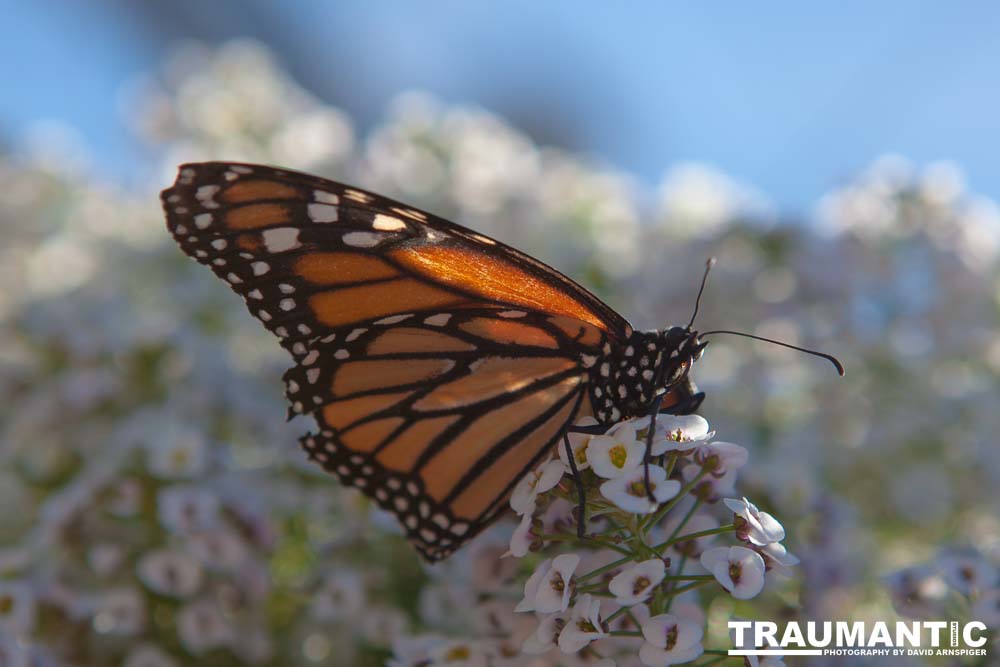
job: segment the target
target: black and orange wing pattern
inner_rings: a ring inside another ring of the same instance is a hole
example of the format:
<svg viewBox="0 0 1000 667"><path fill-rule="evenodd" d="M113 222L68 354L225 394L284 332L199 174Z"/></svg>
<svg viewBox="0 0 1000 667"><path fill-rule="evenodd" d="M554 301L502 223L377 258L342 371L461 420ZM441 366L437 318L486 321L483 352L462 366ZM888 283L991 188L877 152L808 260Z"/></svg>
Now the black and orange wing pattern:
<svg viewBox="0 0 1000 667"><path fill-rule="evenodd" d="M216 162L182 165L176 184L162 193L169 229L185 253L208 266L246 300L249 310L289 349L296 363L284 376L292 414L313 414L320 429L301 440L309 455L346 484L355 486L397 515L414 545L430 561L442 559L492 521L517 481L548 452L570 424L593 411L586 387L590 369L610 346L631 336L631 325L596 297L559 272L508 246L427 213L374 194L309 175L255 165Z"/></svg>

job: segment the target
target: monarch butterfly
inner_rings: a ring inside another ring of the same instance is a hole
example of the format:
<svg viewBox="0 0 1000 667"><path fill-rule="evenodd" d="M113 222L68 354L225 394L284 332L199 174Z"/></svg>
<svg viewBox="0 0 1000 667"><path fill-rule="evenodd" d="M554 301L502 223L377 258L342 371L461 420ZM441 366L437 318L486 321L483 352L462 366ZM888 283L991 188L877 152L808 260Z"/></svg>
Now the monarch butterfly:
<svg viewBox="0 0 1000 667"><path fill-rule="evenodd" d="M177 181L161 195L169 230L184 252L209 267L246 301L248 308L292 355L296 364L283 375L290 415L314 415L320 429L300 440L308 456L346 484L356 487L398 518L416 549L430 562L446 557L501 515L513 486L560 442L574 422L589 414L602 425L663 410L692 413L703 399L687 375L707 344L690 326L640 332L597 297L556 270L496 240L388 198L314 176L253 164L211 162L181 165Z"/></svg>

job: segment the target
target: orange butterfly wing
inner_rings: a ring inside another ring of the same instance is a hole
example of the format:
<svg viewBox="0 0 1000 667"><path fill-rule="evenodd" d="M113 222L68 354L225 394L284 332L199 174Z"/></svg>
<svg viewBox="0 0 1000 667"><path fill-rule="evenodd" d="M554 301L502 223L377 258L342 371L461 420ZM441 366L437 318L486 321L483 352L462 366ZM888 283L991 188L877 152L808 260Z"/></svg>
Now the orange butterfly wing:
<svg viewBox="0 0 1000 667"><path fill-rule="evenodd" d="M632 334L628 323L591 293L548 266L494 240L384 197L315 177L256 165L208 163L182 165L176 184L162 194L169 229L186 254L207 265L245 299L249 309L292 352L297 364L284 375L292 413L315 415L321 430L302 439L308 454L346 483L356 486L398 516L412 542L430 560L442 559L492 521L515 483L551 449L570 423L591 411L585 388L590 367L608 345Z"/></svg>

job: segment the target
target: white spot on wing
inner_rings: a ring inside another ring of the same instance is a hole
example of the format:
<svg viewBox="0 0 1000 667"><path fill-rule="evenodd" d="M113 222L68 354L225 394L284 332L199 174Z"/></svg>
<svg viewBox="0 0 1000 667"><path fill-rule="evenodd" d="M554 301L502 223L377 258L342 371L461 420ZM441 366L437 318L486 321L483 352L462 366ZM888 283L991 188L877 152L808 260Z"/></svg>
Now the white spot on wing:
<svg viewBox="0 0 1000 667"><path fill-rule="evenodd" d="M244 166L240 165L234 165L230 167L232 171L236 172L240 174L250 174L253 170L249 167Z"/></svg>
<svg viewBox="0 0 1000 667"><path fill-rule="evenodd" d="M398 218L382 214L376 214L373 223L373 228L382 231L398 231L406 229L406 224Z"/></svg>
<svg viewBox="0 0 1000 667"><path fill-rule="evenodd" d="M345 341L350 342L355 340L361 335L367 331L367 328L359 328L355 329L345 337Z"/></svg>
<svg viewBox="0 0 1000 667"><path fill-rule="evenodd" d="M399 323L413 316L411 314L401 314L383 318L375 322L375 324L382 325L389 325Z"/></svg>
<svg viewBox="0 0 1000 667"><path fill-rule="evenodd" d="M195 216L194 221L195 226L199 229L205 229L211 224L212 220L212 213L203 213Z"/></svg>
<svg viewBox="0 0 1000 667"><path fill-rule="evenodd" d="M344 193L345 198L347 198L363 204L367 204L373 201L373 197L363 192L352 189L347 189Z"/></svg>
<svg viewBox="0 0 1000 667"><path fill-rule="evenodd" d="M227 247L228 243L226 239L218 238L220 239L214 239L211 243L212 247L218 250L222 250Z"/></svg>
<svg viewBox="0 0 1000 667"><path fill-rule="evenodd" d="M427 216L423 213L414 209L393 207L391 210L400 215L422 222L427 221Z"/></svg>
<svg viewBox="0 0 1000 667"><path fill-rule="evenodd" d="M338 349L334 354L335 359L345 359L349 357L349 352L345 349Z"/></svg>
<svg viewBox="0 0 1000 667"><path fill-rule="evenodd" d="M260 276L266 274L270 270L270 266L265 262L261 261L251 263L251 268L255 276Z"/></svg>
<svg viewBox="0 0 1000 667"><path fill-rule="evenodd" d="M294 309L296 305L294 299L288 298L284 298L279 303L279 308L284 311L290 311Z"/></svg>
<svg viewBox="0 0 1000 667"><path fill-rule="evenodd" d="M336 206L320 203L308 204L307 213L310 219L315 223L329 223L338 221L339 210Z"/></svg>
<svg viewBox="0 0 1000 667"><path fill-rule="evenodd" d="M198 188L195 197L205 208L216 208L220 205L214 201L214 195L218 192L220 185L205 185Z"/></svg>
<svg viewBox="0 0 1000 667"><path fill-rule="evenodd" d="M429 325L436 326L443 326L449 321L453 314L447 313L441 313L425 318L424 323Z"/></svg>
<svg viewBox="0 0 1000 667"><path fill-rule="evenodd" d="M319 377L320 373L320 368L312 368L306 371L306 375L307 381L311 384L315 384Z"/></svg>
<svg viewBox="0 0 1000 667"><path fill-rule="evenodd" d="M356 247L373 247L386 238L383 235L370 232L360 232L356 231L344 234L343 241L348 245Z"/></svg>
<svg viewBox="0 0 1000 667"><path fill-rule="evenodd" d="M262 232L262 238L264 243L268 250L275 253L282 252L297 248L301 246L298 238L300 230L292 227L280 227L266 230Z"/></svg>
<svg viewBox="0 0 1000 667"><path fill-rule="evenodd" d="M336 194L322 190L314 190L313 194L315 202L326 204L337 205L340 203L339 196Z"/></svg>

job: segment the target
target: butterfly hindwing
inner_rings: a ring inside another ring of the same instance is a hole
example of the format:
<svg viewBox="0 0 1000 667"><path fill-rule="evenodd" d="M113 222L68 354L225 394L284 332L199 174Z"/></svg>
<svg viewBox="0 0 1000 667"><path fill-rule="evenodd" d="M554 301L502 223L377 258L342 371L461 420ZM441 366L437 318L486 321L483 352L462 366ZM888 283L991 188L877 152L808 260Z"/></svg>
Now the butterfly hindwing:
<svg viewBox="0 0 1000 667"><path fill-rule="evenodd" d="M567 425L589 410L584 391L585 373L579 361L567 358L560 350L569 340L564 332L534 313L474 309L456 312L424 314L388 324L372 324L339 331L331 341L316 345L316 365L300 364L285 375L289 399L298 407L312 405L321 431L304 437L302 444L311 457L348 484L362 489L382 506L398 516L412 542L430 560L443 558L489 523L515 483L548 452ZM511 332L510 325L538 329L526 345L498 341L497 331Z"/></svg>

